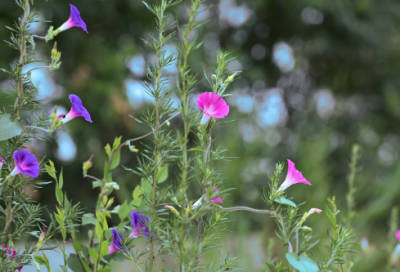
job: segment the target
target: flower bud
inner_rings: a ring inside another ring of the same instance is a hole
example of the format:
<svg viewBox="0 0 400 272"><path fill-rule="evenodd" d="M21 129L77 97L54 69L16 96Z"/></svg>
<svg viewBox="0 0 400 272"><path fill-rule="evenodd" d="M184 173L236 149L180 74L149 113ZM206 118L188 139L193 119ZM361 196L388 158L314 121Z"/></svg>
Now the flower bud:
<svg viewBox="0 0 400 272"><path fill-rule="evenodd" d="M94 154L92 154L88 161L84 162L83 165L83 175L86 176L88 170L92 167Z"/></svg>
<svg viewBox="0 0 400 272"><path fill-rule="evenodd" d="M171 212L175 214L175 215L179 217L179 213L178 212L173 206L165 205L164 208L167 209L171 210Z"/></svg>
<svg viewBox="0 0 400 272"><path fill-rule="evenodd" d="M322 212L322 210L315 208L314 208L310 209L311 210L307 213L307 217L314 213L316 213L321 214Z"/></svg>
<svg viewBox="0 0 400 272"><path fill-rule="evenodd" d="M56 116L57 112L57 105L56 105L53 110L53 112L51 116L51 125L53 123L57 115Z"/></svg>
<svg viewBox="0 0 400 272"><path fill-rule="evenodd" d="M51 56L52 60L55 60L57 57L57 51L58 53L57 48L57 42L55 42L52 50L51 51Z"/></svg>
<svg viewBox="0 0 400 272"><path fill-rule="evenodd" d="M0 172L1 174L2 167L4 163L4 160L1 156L0 159Z"/></svg>

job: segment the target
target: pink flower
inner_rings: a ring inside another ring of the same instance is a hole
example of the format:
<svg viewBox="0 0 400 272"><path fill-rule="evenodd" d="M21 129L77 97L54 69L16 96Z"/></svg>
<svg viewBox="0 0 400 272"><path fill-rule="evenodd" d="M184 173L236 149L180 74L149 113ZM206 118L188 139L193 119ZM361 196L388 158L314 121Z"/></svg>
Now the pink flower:
<svg viewBox="0 0 400 272"><path fill-rule="evenodd" d="M39 174L40 168L38 163L36 157L27 150L25 149L20 150L22 151L17 150L14 152L13 157L16 163L16 165L11 174L11 176L14 176L20 173L31 176L32 178L36 178Z"/></svg>
<svg viewBox="0 0 400 272"><path fill-rule="evenodd" d="M213 198L210 201L210 202L215 203L223 204L224 202L222 200L220 196L217 196ZM213 192L219 192L218 188L215 186L214 185ZM207 188L206 189L207 191ZM205 198L206 200L206 197Z"/></svg>
<svg viewBox="0 0 400 272"><path fill-rule="evenodd" d="M310 209L311 210L307 213L307 217L314 213L316 213L321 214L322 212L322 210L315 208L314 208Z"/></svg>
<svg viewBox="0 0 400 272"><path fill-rule="evenodd" d="M8 257L11 257L11 260L15 260L14 259L16 255L16 252L14 248L12 254L11 253L11 252L8 246L6 248L6 255L7 253ZM19 271L20 272L22 270L23 266L20 267L16 269ZM1 244L1 247L4 248L4 244Z"/></svg>
<svg viewBox="0 0 400 272"><path fill-rule="evenodd" d="M295 164L291 161L288 158L288 170L287 175L285 180L281 185L278 190L278 191L282 191L287 189L289 187L294 184L301 183L303 183L311 186L311 183L306 180L303 176L302 173L295 168Z"/></svg>
<svg viewBox="0 0 400 272"><path fill-rule="evenodd" d="M216 93L211 93L208 92L201 94L196 101L199 108L203 110L204 113L201 122L202 125L206 124L210 117L218 118L222 118L223 116L227 116L229 112L229 107L226 103L224 99Z"/></svg>
<svg viewBox="0 0 400 272"><path fill-rule="evenodd" d="M60 31L64 31L70 28L74 27L78 27L82 29L87 33L88 33L85 22L81 19L79 10L74 6L71 3L70 5L70 9L71 9L69 18L59 29Z"/></svg>
<svg viewBox="0 0 400 272"><path fill-rule="evenodd" d="M1 156L0 159L0 172L1 170L1 169L4 163L4 160Z"/></svg>
<svg viewBox="0 0 400 272"><path fill-rule="evenodd" d="M398 230L395 232L395 236L399 241L400 243L400 230Z"/></svg>
<svg viewBox="0 0 400 272"><path fill-rule="evenodd" d="M110 254L117 251L123 251L124 249L124 245L123 247L124 240L122 236L117 230L113 229L112 230L113 240L112 244L108 247L108 254Z"/></svg>
<svg viewBox="0 0 400 272"><path fill-rule="evenodd" d="M85 107L83 107L81 99L77 96L73 94L69 95L69 97L71 103L71 109L65 117L66 118L62 120L64 124L77 117L84 117L86 121L92 122L89 112L87 111Z"/></svg>

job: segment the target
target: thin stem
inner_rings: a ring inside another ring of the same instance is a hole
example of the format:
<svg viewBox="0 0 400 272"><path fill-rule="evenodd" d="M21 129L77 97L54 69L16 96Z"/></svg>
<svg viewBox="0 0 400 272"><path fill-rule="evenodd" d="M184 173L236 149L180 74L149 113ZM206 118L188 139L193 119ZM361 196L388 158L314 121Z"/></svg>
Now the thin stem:
<svg viewBox="0 0 400 272"><path fill-rule="evenodd" d="M296 253L298 253L299 240L298 235L298 230L296 230Z"/></svg>
<svg viewBox="0 0 400 272"><path fill-rule="evenodd" d="M65 239L63 239L63 252L64 262L64 266L67 266L67 261L65 253L64 255L65 251Z"/></svg>
<svg viewBox="0 0 400 272"><path fill-rule="evenodd" d="M34 70L41 69L50 68L50 66L39 66L41 67L36 67L31 69L24 73L24 75L25 75L33 71Z"/></svg>
<svg viewBox="0 0 400 272"><path fill-rule="evenodd" d="M120 149L125 145L127 145L129 141L130 142L137 141L147 137L153 134L153 131L139 137L128 140L127 140L118 146L113 153L112 153L108 162L108 165L110 165L113 158L118 151ZM159 127L160 128L168 122L175 117L181 113L179 112L169 118L162 123Z"/></svg>
<svg viewBox="0 0 400 272"><path fill-rule="evenodd" d="M49 130L39 127L33 126L26 126L24 127L29 128L38 129L49 133Z"/></svg>
<svg viewBox="0 0 400 272"><path fill-rule="evenodd" d="M21 66L18 68L18 72L17 93L17 97L14 106L14 110L16 113L18 120L19 118L19 114L20 108L19 101L23 88L22 70L24 65L24 57L26 53L25 29L30 10L30 7L29 0L25 0L26 6L24 13L24 16L21 22L20 26L22 30L20 34L21 43L20 52L20 57L18 65Z"/></svg>
<svg viewBox="0 0 400 272"><path fill-rule="evenodd" d="M91 178L95 180L99 180L97 181L101 180L93 176L89 175L85 175L85 177Z"/></svg>
<svg viewBox="0 0 400 272"><path fill-rule="evenodd" d="M32 35L32 37L39 39L46 40L46 37L37 35Z"/></svg>

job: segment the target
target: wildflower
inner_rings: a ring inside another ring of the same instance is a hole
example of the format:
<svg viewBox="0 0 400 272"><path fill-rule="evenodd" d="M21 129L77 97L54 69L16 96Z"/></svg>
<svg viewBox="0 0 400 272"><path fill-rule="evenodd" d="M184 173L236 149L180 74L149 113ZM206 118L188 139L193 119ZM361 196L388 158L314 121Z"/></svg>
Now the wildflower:
<svg viewBox="0 0 400 272"><path fill-rule="evenodd" d="M0 173L2 168L2 167L4 163L4 160L1 156L0 159Z"/></svg>
<svg viewBox="0 0 400 272"><path fill-rule="evenodd" d="M113 240L112 244L108 247L108 254L110 254L114 252L123 250L124 249L123 245L124 241L122 236L117 230L113 229L112 230ZM122 244L121 243L122 241Z"/></svg>
<svg viewBox="0 0 400 272"><path fill-rule="evenodd" d="M36 178L39 174L40 167L35 156L25 149L20 150L22 151L17 150L14 152L13 157L16 163L16 165L12 172L11 172L10 176L14 176L20 173L24 175L28 175L33 178Z"/></svg>
<svg viewBox="0 0 400 272"><path fill-rule="evenodd" d="M87 111L85 107L83 107L81 99L77 96L73 94L69 95L69 97L71 104L72 104L71 109L67 114L63 120L63 124L64 124L77 117L84 117L86 121L92 122L89 112Z"/></svg>
<svg viewBox="0 0 400 272"><path fill-rule="evenodd" d="M78 27L82 29L87 33L88 33L85 22L81 19L79 10L74 6L71 3L70 5L70 9L71 9L69 18L58 30L61 32L73 27Z"/></svg>
<svg viewBox="0 0 400 272"><path fill-rule="evenodd" d="M11 255L11 252L8 246L6 248L6 252L9 257L11 257L11 260L15 260L14 259L16 255L16 252L14 248ZM16 269L19 271L20 272L22 270L23 266L20 267ZM4 248L4 244L1 244L1 247Z"/></svg>
<svg viewBox="0 0 400 272"><path fill-rule="evenodd" d="M132 219L131 224L132 222L133 229L134 229L130 235L132 237L136 237L142 235L147 238L149 238L149 231L145 224L149 224L149 218L139 211L132 211L131 213Z"/></svg>
<svg viewBox="0 0 400 272"><path fill-rule="evenodd" d="M218 203L222 204L224 203L221 198L220 196L217 196L213 198L209 201L213 203ZM218 188L215 186L214 185L213 192L219 192ZM207 187L206 190L207 192ZM206 196L205 199L206 201Z"/></svg>
<svg viewBox="0 0 400 272"><path fill-rule="evenodd" d="M316 213L321 214L322 212L322 210L315 208L314 208L310 209L311 210L307 213L307 217L314 213Z"/></svg>
<svg viewBox="0 0 400 272"><path fill-rule="evenodd" d="M395 232L395 236L399 241L400 243L400 230L398 230Z"/></svg>
<svg viewBox="0 0 400 272"><path fill-rule="evenodd" d="M215 93L211 93L208 92L201 94L196 101L199 108L203 110L204 113L201 122L202 125L206 124L210 118L211 117L218 118L222 118L223 116L227 116L229 112L229 107L221 96Z"/></svg>
<svg viewBox="0 0 400 272"><path fill-rule="evenodd" d="M292 185L298 183L303 183L311 186L311 183L306 180L303 176L302 173L295 168L295 164L290 160L288 158L288 170L287 175L285 180L281 185L278 190L279 191L283 191L285 190Z"/></svg>
<svg viewBox="0 0 400 272"><path fill-rule="evenodd" d="M45 236L48 229L47 225L46 227L45 225L44 230L40 235L39 240L37 246L37 248L40 248L42 245L44 241Z"/></svg>
<svg viewBox="0 0 400 272"><path fill-rule="evenodd" d="M83 165L83 171L84 175L86 175L88 170L92 167L93 163L94 154L92 154L88 161L84 162Z"/></svg>

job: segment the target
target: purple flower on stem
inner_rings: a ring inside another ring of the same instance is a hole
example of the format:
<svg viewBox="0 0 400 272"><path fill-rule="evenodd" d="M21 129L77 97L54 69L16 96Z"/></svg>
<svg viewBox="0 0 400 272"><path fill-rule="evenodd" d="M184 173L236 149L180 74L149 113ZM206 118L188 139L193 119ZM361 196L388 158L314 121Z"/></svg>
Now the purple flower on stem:
<svg viewBox="0 0 400 272"><path fill-rule="evenodd" d="M63 120L63 124L64 124L77 117L84 117L86 121L92 122L91 118L89 113L83 105L81 99L77 96L72 94L68 96L70 100L72 105L70 110Z"/></svg>
<svg viewBox="0 0 400 272"><path fill-rule="evenodd" d="M202 94L201 94L196 101L199 108L202 109L203 113L204 113L201 122L202 125L206 124L210 118L211 117L218 118L222 118L223 116L227 116L229 112L229 107L221 96L215 93L211 93L207 92Z"/></svg>
<svg viewBox="0 0 400 272"><path fill-rule="evenodd" d="M287 175L285 180L281 185L278 190L278 191L282 191L287 189L289 187L294 184L301 183L303 183L311 186L311 183L309 182L303 177L302 173L295 168L295 164L290 160L288 158L288 170Z"/></svg>
<svg viewBox="0 0 400 272"><path fill-rule="evenodd" d="M11 260L15 260L14 259L16 255L16 252L14 248L11 255L11 252L8 246L6 248L6 255L7 253L8 257L11 257ZM19 271L20 272L22 270L23 266L20 267L16 269ZM4 244L1 244L1 247L4 248Z"/></svg>
<svg viewBox="0 0 400 272"><path fill-rule="evenodd" d="M149 218L139 211L132 211L131 213L132 219L131 224L132 222L133 229L134 229L130 235L132 237L136 237L142 235L147 238L149 238L149 231L145 224L149 224ZM153 235L156 237L156 234Z"/></svg>
<svg viewBox="0 0 400 272"><path fill-rule="evenodd" d="M59 29L60 31L64 31L70 28L74 27L78 27L82 29L87 33L88 33L85 22L81 19L79 10L74 6L71 3L70 5L70 9L71 9L69 18Z"/></svg>
<svg viewBox="0 0 400 272"><path fill-rule="evenodd" d="M16 165L10 175L14 176L20 173L24 175L28 175L33 178L36 178L39 174L40 167L35 156L25 149L20 150L22 151L17 150L14 152L13 157L16 163Z"/></svg>
<svg viewBox="0 0 400 272"><path fill-rule="evenodd" d="M400 243L400 230L398 230L395 232L395 236L398 240Z"/></svg>
<svg viewBox="0 0 400 272"><path fill-rule="evenodd" d="M116 230L114 229L112 229L113 240L112 244L108 247L108 254L110 254L114 252L123 250L124 248L123 244L124 242L122 235Z"/></svg>
<svg viewBox="0 0 400 272"><path fill-rule="evenodd" d="M4 160L1 156L0 159L0 172L1 170L1 169L4 163Z"/></svg>

